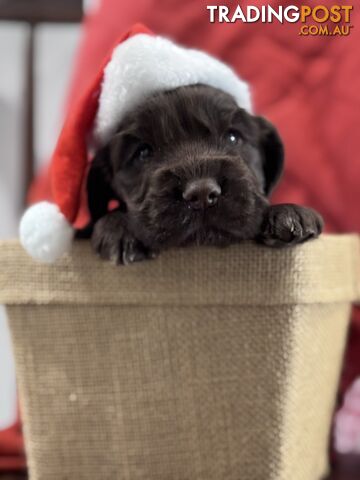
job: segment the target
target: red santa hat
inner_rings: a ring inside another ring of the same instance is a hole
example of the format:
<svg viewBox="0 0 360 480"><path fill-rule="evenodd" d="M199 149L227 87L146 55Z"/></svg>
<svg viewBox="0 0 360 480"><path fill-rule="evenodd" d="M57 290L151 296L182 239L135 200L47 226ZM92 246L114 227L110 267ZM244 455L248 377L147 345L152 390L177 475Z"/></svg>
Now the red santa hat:
<svg viewBox="0 0 360 480"><path fill-rule="evenodd" d="M240 107L251 111L250 95L248 85L236 75L232 69L213 57L201 51L180 47L168 39L156 36L142 25L136 25L117 42L114 49L90 87L72 109L67 117L52 158L51 167L52 194L54 203L42 202L33 205L24 213L20 225L20 241L27 252L36 260L51 263L70 250L74 233L73 225L79 210L82 186L86 175L90 143L98 148L106 144L127 112L138 105L150 95L159 91L200 83L215 87L232 95Z"/></svg>

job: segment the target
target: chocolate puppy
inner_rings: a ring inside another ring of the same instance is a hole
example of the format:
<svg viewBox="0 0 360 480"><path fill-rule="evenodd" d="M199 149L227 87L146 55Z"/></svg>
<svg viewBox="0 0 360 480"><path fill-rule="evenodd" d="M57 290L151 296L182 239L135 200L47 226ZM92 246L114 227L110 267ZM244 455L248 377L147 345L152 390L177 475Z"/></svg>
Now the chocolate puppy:
<svg viewBox="0 0 360 480"><path fill-rule="evenodd" d="M294 245L318 236L322 229L322 218L314 210L296 205L288 204L269 206L268 196L280 177L283 167L283 145L275 128L263 118L251 115L237 106L230 95L209 86L193 85L155 94L137 108L127 114L109 143L97 153L91 165L87 183L89 207L93 229L91 239L93 247L103 258L125 264L153 257L162 250L177 246L204 245L224 246L244 240L254 240L273 247ZM118 208L109 212L109 203L113 200L118 201Z"/></svg>

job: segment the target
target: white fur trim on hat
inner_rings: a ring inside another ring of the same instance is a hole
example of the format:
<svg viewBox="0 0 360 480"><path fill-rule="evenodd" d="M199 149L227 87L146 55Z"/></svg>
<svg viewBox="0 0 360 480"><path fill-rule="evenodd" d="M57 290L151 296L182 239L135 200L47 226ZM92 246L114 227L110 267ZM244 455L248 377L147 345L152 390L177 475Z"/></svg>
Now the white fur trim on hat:
<svg viewBox="0 0 360 480"><path fill-rule="evenodd" d="M21 243L30 256L39 261L51 264L71 249L74 230L65 217L60 211L57 205L47 202L40 202L27 209L22 218L20 224L20 239Z"/></svg>
<svg viewBox="0 0 360 480"><path fill-rule="evenodd" d="M142 102L145 98L154 93L179 87L201 83L223 90L233 96L240 107L251 111L251 105L250 92L247 83L240 79L232 69L213 57L203 52L178 46L166 38L142 34L138 34L126 40L115 48L111 60L105 68L94 132L95 139L101 144L105 144L114 132L124 115Z"/></svg>

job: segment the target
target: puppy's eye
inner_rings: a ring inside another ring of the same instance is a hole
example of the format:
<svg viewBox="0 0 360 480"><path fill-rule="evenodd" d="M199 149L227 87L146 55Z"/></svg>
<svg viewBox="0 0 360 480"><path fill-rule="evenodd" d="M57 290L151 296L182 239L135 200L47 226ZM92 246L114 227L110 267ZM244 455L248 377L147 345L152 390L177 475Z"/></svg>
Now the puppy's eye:
<svg viewBox="0 0 360 480"><path fill-rule="evenodd" d="M153 155L153 151L152 147L149 144L143 143L141 144L140 144L134 156L141 161L145 161Z"/></svg>
<svg viewBox="0 0 360 480"><path fill-rule="evenodd" d="M235 130L231 129L226 134L226 141L231 145L236 145L240 143L241 143L241 137L240 133Z"/></svg>

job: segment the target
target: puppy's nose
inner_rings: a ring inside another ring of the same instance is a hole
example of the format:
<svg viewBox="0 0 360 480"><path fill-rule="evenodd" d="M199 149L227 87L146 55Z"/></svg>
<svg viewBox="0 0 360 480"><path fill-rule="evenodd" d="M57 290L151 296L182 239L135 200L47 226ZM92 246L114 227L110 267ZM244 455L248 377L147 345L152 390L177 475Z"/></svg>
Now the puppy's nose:
<svg viewBox="0 0 360 480"><path fill-rule="evenodd" d="M221 189L218 183L214 179L207 178L203 179L198 179L188 182L183 193L184 200L188 202L191 208L198 210L207 208L213 206L217 203L218 199L221 194Z"/></svg>

